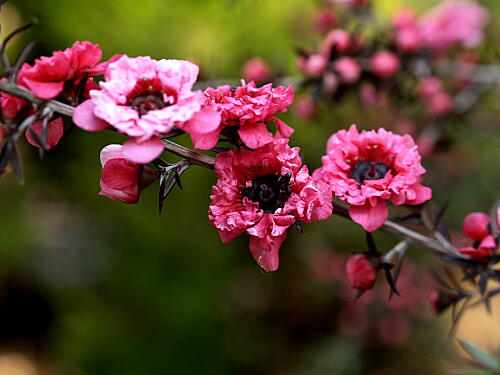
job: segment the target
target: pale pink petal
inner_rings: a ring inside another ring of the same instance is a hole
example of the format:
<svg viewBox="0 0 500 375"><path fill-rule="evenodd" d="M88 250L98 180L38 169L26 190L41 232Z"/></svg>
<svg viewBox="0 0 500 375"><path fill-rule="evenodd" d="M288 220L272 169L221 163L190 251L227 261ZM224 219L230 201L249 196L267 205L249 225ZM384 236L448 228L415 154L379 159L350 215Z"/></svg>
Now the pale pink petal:
<svg viewBox="0 0 500 375"><path fill-rule="evenodd" d="M109 126L109 124L103 120L94 115L95 104L90 100L86 100L75 108L73 115L73 120L76 125L84 130L89 131L97 131L102 130Z"/></svg>
<svg viewBox="0 0 500 375"><path fill-rule="evenodd" d="M103 148L100 154L100 158L101 166L105 167L103 166L107 163L106 162L112 159L119 158L125 158L124 154L123 153L123 146L118 144L111 144Z"/></svg>
<svg viewBox="0 0 500 375"><path fill-rule="evenodd" d="M377 204L373 207L368 201L365 205L359 206L352 205L349 209L349 214L353 221L361 225L367 232L372 232L381 227L387 218L388 214L388 209L385 201L379 200Z"/></svg>
<svg viewBox="0 0 500 375"><path fill-rule="evenodd" d="M217 130L211 133L206 134L192 133L190 134L194 147L194 148L204 150L209 150L216 146L219 137L220 129Z"/></svg>
<svg viewBox="0 0 500 375"><path fill-rule="evenodd" d="M148 163L152 161L162 153L164 148L163 142L157 137L153 137L140 143L135 139L131 138L123 144L123 151L124 155L127 159L136 163L143 164Z"/></svg>
<svg viewBox="0 0 500 375"><path fill-rule="evenodd" d="M211 133L216 130L219 126L221 121L221 114L214 108L216 107L206 106L196 113L194 115L191 120L179 127L188 133L192 133L205 134Z"/></svg>

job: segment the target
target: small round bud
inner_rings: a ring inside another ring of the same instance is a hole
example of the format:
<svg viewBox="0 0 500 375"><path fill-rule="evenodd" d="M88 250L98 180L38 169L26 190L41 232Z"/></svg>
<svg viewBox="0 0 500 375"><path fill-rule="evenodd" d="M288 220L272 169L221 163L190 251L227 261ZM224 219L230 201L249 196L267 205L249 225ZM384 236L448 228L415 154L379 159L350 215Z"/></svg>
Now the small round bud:
<svg viewBox="0 0 500 375"><path fill-rule="evenodd" d="M346 264L346 274L347 280L350 286L354 289L361 291L366 291L373 288L376 278L376 269L371 263L369 259L366 255L360 254L356 254L349 258Z"/></svg>
<svg viewBox="0 0 500 375"><path fill-rule="evenodd" d="M381 78L386 79L393 77L397 73L400 68L400 64L399 60L396 55L392 52L388 51L378 51L370 60L370 67L374 74Z"/></svg>
<svg viewBox="0 0 500 375"><path fill-rule="evenodd" d="M479 212L474 212L467 215L463 222L462 227L463 233L473 240L476 241L480 241L490 233L489 226L490 222L489 217L485 213Z"/></svg>

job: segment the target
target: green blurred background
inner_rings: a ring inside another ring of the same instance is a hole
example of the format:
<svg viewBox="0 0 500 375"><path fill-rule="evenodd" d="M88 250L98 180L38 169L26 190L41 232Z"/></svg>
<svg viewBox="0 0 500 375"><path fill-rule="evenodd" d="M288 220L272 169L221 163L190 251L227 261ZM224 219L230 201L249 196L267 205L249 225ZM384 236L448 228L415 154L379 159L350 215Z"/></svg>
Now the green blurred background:
<svg viewBox="0 0 500 375"><path fill-rule="evenodd" d="M321 250L344 252L365 249L360 229L338 217L306 226L304 236L292 231L282 249L280 271L263 274L251 257L245 237L224 245L207 220L210 186L216 181L211 171L193 167L184 176L184 192L176 188L167 199L163 214L158 215L156 185L144 192L138 205L126 205L98 195L100 173L99 152L105 145L124 141L118 134L75 132L40 161L35 149L24 145L23 154L27 183L20 187L11 173L0 178L0 273L3 301L18 302L19 309L4 314L3 332L12 332L14 323L26 328L20 340L13 332L2 346L4 352L21 351L43 367L39 373L128 375L137 374L402 374L440 374L453 354L446 346L447 319L422 321L407 344L397 349L367 349L358 341L337 333L334 317L340 308L339 288L316 281L311 274L310 259ZM68 47L76 40L88 40L100 44L106 58L116 53L191 60L201 65L201 79L239 79L241 67L249 57L260 56L269 62L276 76L297 74L294 49L298 46L313 48L319 37L310 30L316 2L303 0L97 0L75 1L53 0L11 0L1 16L6 29L37 16L41 25L21 38L11 51L14 56L26 40L39 40L33 57ZM426 161L438 204L450 199L449 224L458 228L467 211L487 210L499 197L500 157L498 122L488 126L458 122L451 133L456 145L432 162ZM318 120L309 123L289 113L281 117L297 129L290 143L301 146L304 158L312 169L318 167L329 134L356 122L362 127L393 126L393 113L361 109L354 98L335 106L324 102ZM380 18L387 17L402 4L424 9L437 2L382 0L374 1ZM499 2L481 2L493 12L489 33L498 32ZM375 235L383 248L389 248L396 241L381 234ZM29 303L20 302L11 291L24 296ZM498 349L498 341L486 341L492 350ZM494 107L497 96L484 106ZM421 264L419 273L428 268Z"/></svg>

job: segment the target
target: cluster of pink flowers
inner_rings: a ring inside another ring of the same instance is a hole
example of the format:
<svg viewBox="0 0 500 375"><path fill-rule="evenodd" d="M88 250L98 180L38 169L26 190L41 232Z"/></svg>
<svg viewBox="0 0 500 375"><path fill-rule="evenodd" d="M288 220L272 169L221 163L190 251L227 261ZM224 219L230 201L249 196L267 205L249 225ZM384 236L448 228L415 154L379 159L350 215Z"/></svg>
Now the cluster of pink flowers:
<svg viewBox="0 0 500 375"><path fill-rule="evenodd" d="M425 170L420 163L421 159L413 139L409 135L401 136L384 129L358 132L356 125L352 125L348 130L341 130L331 136L327 144L327 154L322 158L323 166L314 172L314 176L328 183L334 195L342 201L350 205L349 212L352 219L361 225L368 231L374 231L382 225L388 216L387 204L400 205L417 205L423 203L431 198L431 189L421 184L421 177Z"/></svg>
<svg viewBox="0 0 500 375"><path fill-rule="evenodd" d="M73 104L88 96L89 91L97 86L92 77L101 75L109 63L120 56L116 56L105 62L100 62L102 58L102 51L98 45L86 41L82 42L75 42L71 47L64 50L54 52L52 56L48 57L43 56L35 61L33 66L26 63L21 67L17 77L17 84L28 89L40 98L45 99L57 98ZM9 94L1 93L0 100L3 115L9 118L15 118L22 110L27 109L28 115L35 112L30 103ZM63 134L63 124L62 119L58 118L49 123L47 130L46 148L50 148L58 144ZM26 133L27 141L37 147L41 147L30 133L34 133L40 136L42 132L41 122L35 122ZM82 93L76 92L79 87L83 88Z"/></svg>
<svg viewBox="0 0 500 375"><path fill-rule="evenodd" d="M287 139L277 137L271 142L252 151L243 149L220 153L216 156L215 172L218 179L217 184L213 187L212 202L209 209L209 217L211 222L217 229L223 242L227 242L246 232L250 237L250 250L257 263L268 272L278 269L279 260L278 253L281 245L285 239L288 229L298 221L305 223L328 218L332 213L332 193L325 184L311 177L299 154L299 147L290 148Z"/></svg>
<svg viewBox="0 0 500 375"><path fill-rule="evenodd" d="M465 247L459 248L460 253L469 256L472 260L481 262L483 261L487 261L497 254L499 247L500 236L494 237L492 231L492 224L488 215L481 212L474 212L467 215L462 224L462 230L465 235L473 241L473 245ZM497 217L497 224L500 230L500 217ZM499 212L497 212L497 216L499 216Z"/></svg>

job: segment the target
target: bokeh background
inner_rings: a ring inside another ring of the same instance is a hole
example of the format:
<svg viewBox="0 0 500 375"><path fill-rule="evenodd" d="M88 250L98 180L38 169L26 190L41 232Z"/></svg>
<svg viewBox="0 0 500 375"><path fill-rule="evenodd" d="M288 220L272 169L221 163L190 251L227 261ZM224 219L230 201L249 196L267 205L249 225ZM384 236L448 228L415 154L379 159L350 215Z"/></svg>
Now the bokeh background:
<svg viewBox="0 0 500 375"><path fill-rule="evenodd" d="M461 355L456 349L455 337L467 338L493 352L500 349L499 314L488 315L481 308L467 313L453 337L449 338L449 316L433 317L428 304L430 259L415 249L408 264L401 300L388 303L384 289L354 306L342 276L343 259L350 252L366 248L360 228L338 217L307 226L303 235L293 231L282 248L280 271L264 274L251 258L245 237L224 245L206 218L211 185L216 181L211 171L193 167L184 176L184 192L176 188L167 199L163 213L158 214L156 185L144 192L138 205L126 205L98 195L100 173L99 152L105 145L124 141L118 134L75 132L40 161L36 150L25 144L22 150L27 182L20 187L11 173L0 179L0 374L219 374L443 374L462 366ZM96 0L74 1L54 0L10 0L0 15L3 34L36 16L41 24L18 40L9 52L14 56L29 39L39 41L31 58L65 48L78 39L99 43L107 58L116 53L192 60L200 65L202 80L234 81L239 78L243 63L256 55L268 60L276 77L297 75L295 47L313 47L319 38L311 27L317 4L311 0ZM498 115L489 116L487 123L468 124L458 118L450 133L453 145L425 163L438 205L449 199L448 224L457 229L467 212L486 210L499 198L500 160ZM308 122L290 112L281 117L297 129L290 143L300 146L311 169L318 167L328 135L355 122L364 128L394 125L391 112L363 110L354 98L335 105L323 102L318 118ZM374 0L381 22L403 4L424 11L437 1ZM492 0L480 2L491 11L490 36L500 33L500 2ZM395 239L376 233L380 247L390 249ZM493 91L484 107L495 109L499 96ZM482 48L494 50L497 39L490 37ZM491 64L500 56L491 52Z"/></svg>

